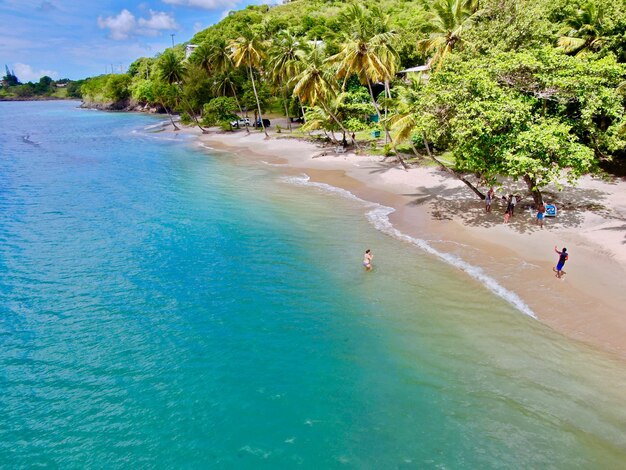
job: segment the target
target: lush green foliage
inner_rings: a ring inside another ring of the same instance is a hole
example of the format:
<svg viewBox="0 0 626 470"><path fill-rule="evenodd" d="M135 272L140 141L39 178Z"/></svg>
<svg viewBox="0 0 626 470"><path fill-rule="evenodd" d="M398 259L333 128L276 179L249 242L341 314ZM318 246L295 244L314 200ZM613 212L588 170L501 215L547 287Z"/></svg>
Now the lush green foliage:
<svg viewBox="0 0 626 470"><path fill-rule="evenodd" d="M60 99L71 98L76 99L81 97L80 87L82 86L83 81L72 81L68 79L64 79L56 81L48 76L42 76L38 82L29 82L22 84L17 76L5 65L6 74L2 78L0 85L0 98L11 99L11 98L26 99L36 99L47 98Z"/></svg>
<svg viewBox="0 0 626 470"><path fill-rule="evenodd" d="M94 77L82 86L86 100L131 99L190 114L201 113L205 124L226 122L237 110L256 110L256 115L279 107L288 116L300 115L304 105L307 122L303 129L345 134L374 127L368 117L378 113L380 130L390 130L394 148L405 144L434 158L441 151L454 156L454 174L473 173L489 185L503 175L525 180L537 199L541 187L593 171L606 160L626 159L626 12L622 0L429 0L379 0L375 6L332 0L298 0L275 6L252 6L227 16L223 21L195 35L191 42L197 46L190 58L184 59L181 45L155 58L141 58L134 62L126 75ZM424 64L431 65L425 74L398 75L398 70Z"/></svg>
<svg viewBox="0 0 626 470"><path fill-rule="evenodd" d="M233 97L216 97L204 105L203 112L203 124L208 125L216 125L238 119L236 112L237 110L237 104Z"/></svg>

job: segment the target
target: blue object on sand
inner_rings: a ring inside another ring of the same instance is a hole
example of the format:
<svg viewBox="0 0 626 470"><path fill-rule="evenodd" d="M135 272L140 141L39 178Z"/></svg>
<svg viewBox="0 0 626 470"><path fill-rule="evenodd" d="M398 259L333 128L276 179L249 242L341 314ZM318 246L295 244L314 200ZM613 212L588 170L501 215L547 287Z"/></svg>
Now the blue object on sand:
<svg viewBox="0 0 626 470"><path fill-rule="evenodd" d="M557 207L553 204L545 204L545 210L546 208L545 215L545 216L550 217L556 217L557 213Z"/></svg>

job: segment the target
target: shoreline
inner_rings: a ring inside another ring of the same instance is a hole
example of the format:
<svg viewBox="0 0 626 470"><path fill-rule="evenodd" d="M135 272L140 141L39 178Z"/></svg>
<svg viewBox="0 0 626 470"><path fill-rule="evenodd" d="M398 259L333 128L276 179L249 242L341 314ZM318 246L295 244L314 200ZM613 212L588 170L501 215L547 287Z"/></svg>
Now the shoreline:
<svg viewBox="0 0 626 470"><path fill-rule="evenodd" d="M626 181L607 182L584 177L577 188L567 188L558 197L570 206L598 207L594 210L563 209L556 219L548 219L542 230L534 224L535 213L524 209L528 198L521 201L511 222L505 225L502 221L503 208L495 203L490 214L485 212L483 203L460 182L434 167L419 167L404 171L396 162L388 163L378 156L357 156L352 153L321 156L322 150L313 143L289 136L266 140L262 134L245 132L200 134L197 130L188 128L183 131L195 134L201 147L235 153L260 163L283 164L285 172L294 175L307 174L311 182L322 183L346 190L365 201L394 208L388 219L395 229L404 235L422 240L445 257L453 257L493 279L503 288L517 296L538 320L559 333L597 349L626 360L626 272ZM556 279L552 270L558 257L553 251L554 245L567 247L571 256L565 267L567 274L564 280ZM523 191L523 185L511 185L506 191ZM479 280L464 267L457 265L458 269ZM524 314L524 307L517 307Z"/></svg>

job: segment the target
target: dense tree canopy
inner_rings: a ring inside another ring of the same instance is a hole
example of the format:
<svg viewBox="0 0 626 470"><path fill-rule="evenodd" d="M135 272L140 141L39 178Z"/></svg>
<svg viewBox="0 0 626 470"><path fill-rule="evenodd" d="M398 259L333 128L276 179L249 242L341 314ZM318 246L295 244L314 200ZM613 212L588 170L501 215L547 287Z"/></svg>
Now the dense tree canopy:
<svg viewBox="0 0 626 470"><path fill-rule="evenodd" d="M83 84L83 95L89 100L130 99L193 115L205 113L204 123L223 123L236 111L254 110L258 116L270 109L306 116L305 130L317 129L333 139L336 131L345 135L355 131L390 130L386 140L399 154L407 149L419 155L429 155L443 165L438 156L446 152L445 167L460 177L473 173L486 186L505 176L525 181L537 202L541 199L540 189L547 184L571 180L610 161L626 161L626 10L621 0L427 0L420 2L405 0L379 0L376 5L330 0L298 0L275 6L259 5L231 13L219 23L196 34L190 42L197 46L190 58L184 59L182 45L167 51L158 57L137 59L124 77L98 76ZM398 74L399 70L426 64L423 74Z"/></svg>

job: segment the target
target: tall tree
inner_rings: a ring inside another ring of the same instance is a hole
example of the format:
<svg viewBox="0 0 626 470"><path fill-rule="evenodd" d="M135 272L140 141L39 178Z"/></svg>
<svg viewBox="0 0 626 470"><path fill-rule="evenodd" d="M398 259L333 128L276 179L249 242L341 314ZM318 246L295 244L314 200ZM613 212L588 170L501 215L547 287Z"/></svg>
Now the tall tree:
<svg viewBox="0 0 626 470"><path fill-rule="evenodd" d="M336 82L335 73L332 69L326 67L319 47L315 47L306 59L304 68L295 79L294 93L302 102L307 104L313 108L318 102L323 109L337 124L345 135L349 132L332 111L329 104L333 97L336 96L338 86Z"/></svg>
<svg viewBox="0 0 626 470"><path fill-rule="evenodd" d="M273 82L282 93L285 112L287 118L290 131L292 130L291 121L289 114L288 97L288 92L294 77L303 69L303 60L306 46L289 31L284 31L275 36L269 49L269 69Z"/></svg>
<svg viewBox="0 0 626 470"><path fill-rule="evenodd" d="M450 53L455 49L463 48L463 34L473 23L476 14L477 3L473 0L437 0L432 6L428 19L419 29L421 33L425 33L429 36L418 41L418 50L424 53L433 53L428 64L433 68L440 67Z"/></svg>
<svg viewBox="0 0 626 470"><path fill-rule="evenodd" d="M182 85L183 85L186 73L186 66L176 55L172 50L168 49L161 56L158 62L159 78L169 85L176 85L181 93L180 92L181 97L187 108L190 115L198 127L204 134L208 131L203 128L198 120L195 112L187 101L182 92Z"/></svg>
<svg viewBox="0 0 626 470"><path fill-rule="evenodd" d="M234 66L230 53L228 42L223 38L219 38L204 42L196 49L189 59L202 67L212 77L212 91L218 96L233 96L240 112L243 116L243 110L240 103L237 91L237 83L233 72ZM248 125L245 130L249 132Z"/></svg>
<svg viewBox="0 0 626 470"><path fill-rule="evenodd" d="M12 70L11 72L6 64L5 65L5 69L6 73L2 80L8 85L6 86L15 86L20 84L20 82L18 78Z"/></svg>
<svg viewBox="0 0 626 470"><path fill-rule="evenodd" d="M591 52L597 52L602 46L606 40L604 36L603 13L602 7L595 2L587 2L579 9L571 15L566 18L565 22L567 26L561 31L563 35L559 38L558 43L559 47L566 53L579 55Z"/></svg>
<svg viewBox="0 0 626 470"><path fill-rule="evenodd" d="M372 83L379 82L388 83L395 75L398 58L397 53L392 46L397 34L388 28L388 20L378 8L371 12L361 5L356 3L349 6L342 18L346 29L342 34L342 48L338 53L330 57L328 61L337 65L337 77L345 81L352 75L356 75L361 83L367 86L379 120L383 124L386 136L390 141L390 136L372 89Z"/></svg>
<svg viewBox="0 0 626 470"><path fill-rule="evenodd" d="M262 63L266 56L265 49L265 45L257 33L249 31L231 43L230 46L232 51L231 56L235 67L245 66L248 70L256 100L258 112L259 120L266 136L269 137L263 121L262 113L255 81L254 76L254 70L260 68Z"/></svg>

